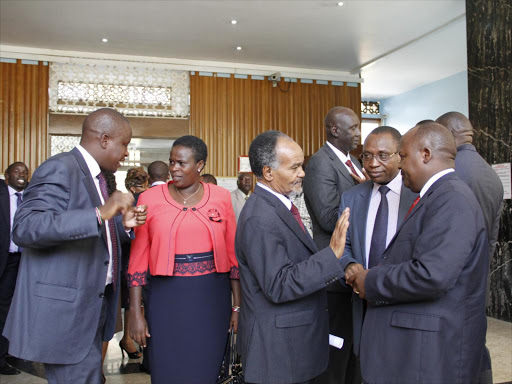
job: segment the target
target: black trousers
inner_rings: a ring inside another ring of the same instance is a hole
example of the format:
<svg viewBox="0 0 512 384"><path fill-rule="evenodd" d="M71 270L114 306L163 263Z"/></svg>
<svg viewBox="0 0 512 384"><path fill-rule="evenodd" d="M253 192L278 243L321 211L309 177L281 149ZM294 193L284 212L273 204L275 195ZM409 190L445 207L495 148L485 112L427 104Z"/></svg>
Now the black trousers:
<svg viewBox="0 0 512 384"><path fill-rule="evenodd" d="M0 368L7 364L5 357L8 352L9 343L7 339L2 336L3 331L15 288L17 276L21 255L18 251L17 253L9 253L5 268L0 278Z"/></svg>
<svg viewBox="0 0 512 384"><path fill-rule="evenodd" d="M329 316L329 327L330 333L344 339L344 344L341 350L330 346L328 368L317 380L319 384L360 384L362 381L359 359L353 352L353 336L352 313L352 292L327 292Z"/></svg>

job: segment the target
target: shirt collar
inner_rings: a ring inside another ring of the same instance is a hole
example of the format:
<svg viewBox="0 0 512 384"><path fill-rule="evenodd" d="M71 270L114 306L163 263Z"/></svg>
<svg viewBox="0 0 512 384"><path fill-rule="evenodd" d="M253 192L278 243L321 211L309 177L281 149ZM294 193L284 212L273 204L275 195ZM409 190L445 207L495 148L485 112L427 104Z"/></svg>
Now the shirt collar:
<svg viewBox="0 0 512 384"><path fill-rule="evenodd" d="M151 186L152 187L154 186L166 184L166 182L162 181L156 181L152 183Z"/></svg>
<svg viewBox="0 0 512 384"><path fill-rule="evenodd" d="M345 155L345 154L333 145L327 141L327 145L331 148L339 159L345 164L347 160L350 160L350 157Z"/></svg>
<svg viewBox="0 0 512 384"><path fill-rule="evenodd" d="M402 178L401 171L398 172L398 173L393 180L392 180L387 184L386 185L390 190L391 191L398 195L400 195L402 186ZM372 197L374 197L380 191L378 191L382 184L374 183L373 184Z"/></svg>
<svg viewBox="0 0 512 384"><path fill-rule="evenodd" d="M101 172L100 166L90 153L84 148L79 144L75 147L79 150L83 157L91 174L94 180Z"/></svg>
<svg viewBox="0 0 512 384"><path fill-rule="evenodd" d="M449 168L437 173L431 177L423 187L420 192L420 198L424 196L424 195L433 184L439 179L445 175L449 173L454 172L454 168Z"/></svg>
<svg viewBox="0 0 512 384"><path fill-rule="evenodd" d="M291 210L292 204L292 203L288 197L282 194L276 192L267 186L259 182L257 182L257 185L276 196L289 210Z"/></svg>
<svg viewBox="0 0 512 384"><path fill-rule="evenodd" d="M23 190L18 192L18 191L13 188L9 185L7 185L10 197L11 196L12 196L16 194L17 193L21 193L23 196Z"/></svg>

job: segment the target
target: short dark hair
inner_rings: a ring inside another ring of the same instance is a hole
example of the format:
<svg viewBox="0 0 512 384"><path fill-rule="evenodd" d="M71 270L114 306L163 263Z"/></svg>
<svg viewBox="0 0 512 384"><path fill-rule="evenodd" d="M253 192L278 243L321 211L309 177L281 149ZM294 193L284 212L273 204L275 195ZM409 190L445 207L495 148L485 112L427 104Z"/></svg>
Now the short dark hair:
<svg viewBox="0 0 512 384"><path fill-rule="evenodd" d="M373 135L386 134L390 134L392 137L394 142L398 145L399 145L402 136L398 130L393 127L389 126L380 126L372 130L368 136Z"/></svg>
<svg viewBox="0 0 512 384"><path fill-rule="evenodd" d="M414 132L414 138L418 146L427 146L436 152L448 155L454 159L456 155L456 144L453 135L449 129L442 125L434 122L428 122L415 127L417 132Z"/></svg>
<svg viewBox="0 0 512 384"><path fill-rule="evenodd" d="M165 162L157 160L149 164L148 169L148 173L151 179L153 180L157 180L166 181L168 178L169 172L169 168L167 164Z"/></svg>
<svg viewBox="0 0 512 384"><path fill-rule="evenodd" d="M201 175L201 179L202 178L204 182L212 184L217 185L217 181L214 175L210 174L205 174Z"/></svg>
<svg viewBox="0 0 512 384"><path fill-rule="evenodd" d="M18 161L13 163L8 166L4 173L4 175L6 175L11 172L13 168L19 165L22 165L28 168L25 163L21 162L22 161Z"/></svg>
<svg viewBox="0 0 512 384"><path fill-rule="evenodd" d="M281 132L272 130L274 131L267 131L257 136L251 143L249 151L249 158L252 171L258 179L263 176L263 169L266 165L275 170L278 166L276 152L276 147L278 139L283 138L287 138L291 140L287 135Z"/></svg>
<svg viewBox="0 0 512 384"><path fill-rule="evenodd" d="M207 151L207 147L203 140L195 136L191 135L186 135L177 139L173 144L172 148L176 147L181 146L188 148L192 150L195 161L197 163L202 160L206 163L208 153Z"/></svg>

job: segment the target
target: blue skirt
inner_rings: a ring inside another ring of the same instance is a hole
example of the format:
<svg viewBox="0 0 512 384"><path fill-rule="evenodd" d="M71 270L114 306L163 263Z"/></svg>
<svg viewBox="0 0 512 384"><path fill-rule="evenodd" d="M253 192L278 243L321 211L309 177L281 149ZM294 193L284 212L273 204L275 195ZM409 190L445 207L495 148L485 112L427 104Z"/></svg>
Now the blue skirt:
<svg viewBox="0 0 512 384"><path fill-rule="evenodd" d="M149 354L151 365L151 379L153 384L215 384L225 350L231 313L231 291L229 273L215 273L199 276L151 276L151 283L147 306L147 317L150 337L149 346Z"/></svg>

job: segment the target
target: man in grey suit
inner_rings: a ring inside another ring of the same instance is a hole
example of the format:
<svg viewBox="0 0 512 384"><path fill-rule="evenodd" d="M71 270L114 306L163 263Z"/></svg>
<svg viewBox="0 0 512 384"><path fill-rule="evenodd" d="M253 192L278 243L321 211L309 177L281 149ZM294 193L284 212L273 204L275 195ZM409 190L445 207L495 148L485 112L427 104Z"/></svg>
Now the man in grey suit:
<svg viewBox="0 0 512 384"><path fill-rule="evenodd" d="M403 185L402 178L399 167L398 149L401 135L396 129L388 126L382 126L373 130L367 137L364 144L362 156L363 165L370 179L343 193L340 214L348 206L352 213L348 230L345 250L341 260L342 266L345 271L345 280L362 269L366 269L379 264L382 254L403 221L407 211L418 195ZM354 353L359 356L359 349L364 316L366 308L366 302L354 294L352 299L353 333L354 340L353 345Z"/></svg>
<svg viewBox="0 0 512 384"><path fill-rule="evenodd" d="M233 207L235 214L237 223L242 209L248 199L253 188L253 178L251 174L247 173L239 173L237 180L237 189L231 192L231 199Z"/></svg>
<svg viewBox="0 0 512 384"><path fill-rule="evenodd" d="M351 109L342 107L334 107L327 113L324 123L327 143L311 157L307 163L304 181L304 197L313 225L313 238L317 246L321 249L328 245L338 217L338 211L343 193L361 182L365 180L359 161L353 156L349 152L357 147L360 140L360 122L358 117ZM328 288L328 301L330 333L344 339L344 345L342 349L330 347L329 365L327 370L319 380L320 384L360 383L360 371L358 361L352 351L352 315L351 290L337 282Z"/></svg>
<svg viewBox="0 0 512 384"><path fill-rule="evenodd" d="M466 182L473 192L481 207L487 230L489 242L489 265L494 255L494 251L498 240L498 236L504 190L503 185L497 174L492 168L478 153L476 149L472 144L474 131L471 123L467 117L458 112L449 112L439 117L436 122L448 128L454 136L457 149L457 154L455 160L455 171L459 178ZM485 361L480 381L482 383L493 383L491 360L487 347L485 350ZM487 294L487 302L489 301L490 293L490 268L488 269Z"/></svg>
<svg viewBox="0 0 512 384"><path fill-rule="evenodd" d="M127 155L127 147L131 139L131 129L125 117L112 109L100 109L90 114L84 121L80 145L71 151L54 156L43 163L34 173L29 187L25 190L23 203L17 211L13 228L13 239L23 250L15 292L3 334L10 342L9 354L20 358L45 363L46 377L50 383L96 384L101 382L101 354L102 340L110 340L114 331L120 276L120 236L127 236L125 230L145 222L145 207L132 207L133 195L115 192L109 197L101 168L114 173ZM120 213L124 214L118 224L113 218Z"/></svg>
<svg viewBox="0 0 512 384"><path fill-rule="evenodd" d="M310 383L325 370L328 361L329 343L325 288L344 275L339 260L343 252L348 224L348 210L342 214L336 225L332 239L327 247L320 251L304 227L297 209L290 201L289 195L300 190L304 174L302 167L304 157L300 146L282 132L268 131L255 138L250 147L249 156L251 167L258 181L256 188L242 210L237 228L235 244L242 288L242 301L239 332L240 348L245 379L249 383L281 384L290 383Z"/></svg>
<svg viewBox="0 0 512 384"><path fill-rule="evenodd" d="M457 177L453 169L456 149L452 134L444 127L436 123L426 123L415 127L403 136L399 152L404 185L420 195L411 207L405 219L383 254L379 265L351 276L347 281L361 298L366 298L368 305L363 326L360 351L363 380L368 383L468 383L477 381L480 372L486 331L485 294L488 260L488 242L484 219L476 198L467 185Z"/></svg>

